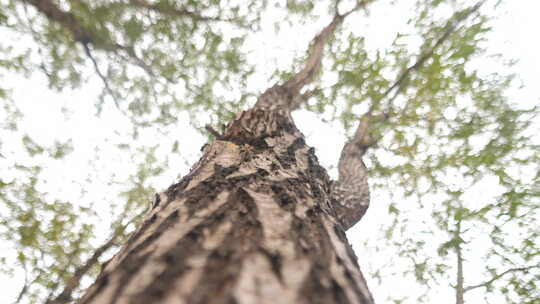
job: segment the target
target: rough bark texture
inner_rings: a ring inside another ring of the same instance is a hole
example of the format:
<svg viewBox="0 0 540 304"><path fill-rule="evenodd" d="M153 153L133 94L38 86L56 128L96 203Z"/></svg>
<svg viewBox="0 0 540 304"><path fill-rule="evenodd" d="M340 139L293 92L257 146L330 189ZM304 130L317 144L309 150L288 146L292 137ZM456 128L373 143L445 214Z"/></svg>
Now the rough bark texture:
<svg viewBox="0 0 540 304"><path fill-rule="evenodd" d="M367 169L362 159L369 147L373 146L376 142L372 137L372 130L373 126L378 121L386 119L386 116L375 117L368 113L362 119L353 137L344 146L342 150L338 165L339 175L338 181L332 183L331 192L332 205L336 211L336 217L341 223L345 229L348 229L358 222L365 215L370 203L370 195Z"/></svg>
<svg viewBox="0 0 540 304"><path fill-rule="evenodd" d="M303 135L296 128L288 112L279 107L258 106L240 114L229 126L221 138L206 146L202 158L182 180L157 197L143 224L116 256L107 263L96 281L87 291L79 303L290 303L374 303L358 266L356 257L346 238L343 226L335 219L335 211L330 203L329 193L331 185L325 170L319 165L313 150L305 144ZM264 104L262 98L272 96L287 99L275 86L276 92L261 96L260 104Z"/></svg>

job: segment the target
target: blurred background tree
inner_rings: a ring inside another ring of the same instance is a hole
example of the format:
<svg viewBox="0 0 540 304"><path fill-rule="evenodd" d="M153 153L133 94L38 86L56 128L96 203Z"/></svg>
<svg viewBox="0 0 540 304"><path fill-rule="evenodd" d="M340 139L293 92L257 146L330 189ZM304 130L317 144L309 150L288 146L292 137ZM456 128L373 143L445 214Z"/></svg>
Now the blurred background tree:
<svg viewBox="0 0 540 304"><path fill-rule="evenodd" d="M78 296L100 267L133 230L157 190L163 189L190 169L205 138L204 124L224 124L238 111L253 103L258 93L292 73L300 63L307 44L332 15L336 2L282 1L0 0L0 86L3 107L0 113L0 236L2 243L0 262L3 278L14 277L14 290L5 301L24 303L66 303ZM294 114L299 124L318 150L322 161L333 175L340 151L320 131L329 125L341 141L353 133L359 118L368 111L390 116L372 131L378 143L365 158L374 195L366 218L348 232L375 296L381 302L410 303L440 301L441 294L454 296L445 302L538 303L540 296L536 283L540 281L539 166L538 110L532 103L514 99L512 93L519 84L510 60L490 51L490 35L497 31L495 18L505 6L505 1L417 0L406 4L372 0L367 10L350 17L336 35L323 62L323 72L304 95L309 101ZM341 1L339 7L352 7L355 1Z"/></svg>

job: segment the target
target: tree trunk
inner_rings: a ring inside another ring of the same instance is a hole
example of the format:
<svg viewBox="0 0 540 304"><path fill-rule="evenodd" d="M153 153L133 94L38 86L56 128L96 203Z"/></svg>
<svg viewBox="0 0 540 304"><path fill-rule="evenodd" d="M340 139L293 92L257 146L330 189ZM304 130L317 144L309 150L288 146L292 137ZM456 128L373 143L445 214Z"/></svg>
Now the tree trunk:
<svg viewBox="0 0 540 304"><path fill-rule="evenodd" d="M331 186L325 169L320 166L313 150L306 145L303 137L294 124L288 112L277 107L256 107L242 113L229 124L224 134L204 148L202 158L182 180L157 196L152 209L147 215L142 225L118 253L103 268L102 272L78 303L247 303L374 303L357 263L356 257L346 238L343 226L336 218L329 194Z"/></svg>
<svg viewBox="0 0 540 304"><path fill-rule="evenodd" d="M178 303L193 304L236 303L240 304L291 303L351 303L372 304L373 300L358 265L356 257L346 238L345 231L363 216L369 204L366 169L361 160L367 148L363 127L347 145L340 161L340 178L333 187L325 170L320 166L313 150L306 145L303 136L296 127L290 115L291 110L297 107L301 89L310 82L320 69L324 46L336 28L349 14L365 6L369 2L361 1L351 10L343 14L337 12L331 22L313 39L305 66L295 75L283 84L274 86L261 95L253 108L240 114L227 127L223 136L212 130L217 140L205 146L202 157L187 176L156 197L152 210L147 215L142 225L115 256L104 266L96 281L79 301L80 304L97 303Z"/></svg>

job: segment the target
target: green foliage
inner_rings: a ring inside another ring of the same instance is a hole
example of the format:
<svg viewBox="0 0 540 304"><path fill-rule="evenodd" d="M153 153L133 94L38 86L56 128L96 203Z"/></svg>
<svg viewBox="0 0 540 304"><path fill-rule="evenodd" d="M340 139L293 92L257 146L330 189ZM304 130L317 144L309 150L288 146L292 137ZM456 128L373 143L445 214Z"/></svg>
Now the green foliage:
<svg viewBox="0 0 540 304"><path fill-rule="evenodd" d="M41 288L34 286L27 296L32 302L44 298L40 292L54 291L61 284L70 278L74 267L84 261L85 256L89 254L93 249L89 242L94 232L94 227L80 221L80 217L93 217L93 211L89 208L75 207L68 202L46 200L46 194L37 192L40 168L16 165L20 175L24 172L26 176L13 180L3 178L0 182L0 201L2 201L2 215L0 219L0 238L14 245L17 252L15 257L7 255L1 256L7 263L1 267L7 271L12 271L24 269L28 284L35 284Z"/></svg>
<svg viewBox="0 0 540 304"><path fill-rule="evenodd" d="M314 7L314 3L311 1L309 1L287 0L286 7L292 12L307 12L311 11Z"/></svg>
<svg viewBox="0 0 540 304"><path fill-rule="evenodd" d="M87 264L90 257L108 239L114 239L114 243L106 249L108 253L126 240L129 234L139 222L155 190L149 184L148 179L160 174L164 165L157 162L152 150L141 149L136 151L138 157L143 157L144 161L139 166L135 174L121 185L127 189L119 196L125 198L120 204L110 203L112 217L103 225L103 214L95 211L100 209L93 203L88 205L57 200L41 189L46 189L46 179L42 174L43 168L38 165L32 166L16 163L9 168L2 168L6 175L0 178L0 239L11 246L12 251L2 252L1 260L3 273L24 272L26 286L24 296L26 302L36 303L57 296L72 277L74 272L82 266ZM46 154L53 159L62 159L70 151L69 144L56 144L51 147L43 147L25 135L22 139L27 152L26 163L35 163L40 155ZM85 275L96 276L99 269L99 263L93 263ZM75 286L76 293L84 286ZM102 234L105 227L106 234ZM10 254L16 252L15 256Z"/></svg>
<svg viewBox="0 0 540 304"><path fill-rule="evenodd" d="M47 77L50 87L59 91L66 87L79 88L97 69L103 76L103 91L101 101L97 105L100 110L104 103L115 102L116 106L141 124L152 122L166 124L173 122L174 113L192 106L205 106L204 101L221 98L227 108L235 111L242 105L213 90L215 82L239 95L245 89L242 85L251 70L240 50L250 26L256 26L260 11L264 9L264 2L219 4L194 1L181 5L176 2L162 1L155 2L137 1L118 2L114 1L72 1L56 7L73 16L73 23L67 25L58 20L48 19L30 3L18 1L8 1L3 14L7 15L8 31L32 39L35 44L27 49L19 61L10 59L10 68L44 72ZM80 38L77 33L83 31L85 39Z"/></svg>

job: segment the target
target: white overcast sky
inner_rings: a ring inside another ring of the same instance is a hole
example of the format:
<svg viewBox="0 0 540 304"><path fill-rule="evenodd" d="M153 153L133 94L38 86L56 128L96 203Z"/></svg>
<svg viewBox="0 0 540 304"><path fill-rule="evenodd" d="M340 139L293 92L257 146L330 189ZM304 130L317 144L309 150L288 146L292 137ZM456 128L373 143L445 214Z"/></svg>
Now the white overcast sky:
<svg viewBox="0 0 540 304"><path fill-rule="evenodd" d="M39 77L26 78L14 75L12 81L14 88L14 98L25 114L25 119L21 124L22 128L42 144L51 144L55 138L73 138L77 156L62 162L54 162L49 165L54 173L48 177L48 191L53 197L59 195L66 200L76 200L80 198L78 193L70 193L66 181L84 182L86 178L85 163L81 165L81 160L94 159L94 146L99 146L108 159L92 162L104 170L122 172L127 161L115 151L109 154L104 139L110 135L108 123L114 122L116 127L122 124L122 118L112 107L104 110L101 118L93 117L95 97L101 84L95 81L81 89L60 94L49 91L43 79ZM524 87L511 90L511 99L517 102L530 105L538 103L540 85L537 74L540 69L540 43L538 33L540 26L540 0L510 0L497 12L500 17L489 40L490 52L502 52L506 57L520 60L514 68L523 79ZM268 39L272 31L258 40L253 40L254 50L252 55L255 59L268 65L268 74L273 71L274 65L291 63L282 58L291 58L292 50L303 50L311 38L328 20L321 21L294 33L288 32L277 38ZM341 129L328 124L322 124L314 114L304 112L294 114L298 125L308 138L308 143L316 147L319 158L324 165L335 164L345 137ZM377 199L385 199L382 194L375 194L367 217L347 234L360 257L360 265L375 258L392 259L382 253L373 254L359 247L364 235L374 232L378 221L386 216L386 207L377 208ZM385 5L377 5L371 12L372 16L381 16L379 22L361 30L368 33L366 42L369 47L376 48L390 44L394 37L400 10L386 10ZM182 157L170 156L172 160L182 164L182 175L188 168L185 159L190 163L197 159L199 149L205 139L186 127L180 135L180 142L188 145ZM387 294L405 294L416 286L415 282L406 283L396 277L394 283L377 287L371 283L372 291L379 303L385 303ZM0 303L11 303L18 292L24 278L19 273L12 279L0 273ZM99 193L93 200L98 201L115 193L104 193L98 176L94 182L85 185L86 193ZM71 116L66 121L61 110L62 105L77 103ZM165 189L177 176L172 174L160 177L158 183ZM252 81L252 85L262 90L269 85L262 80L266 74ZM437 299L437 303L453 303L453 296L450 292ZM483 302L482 293L470 294L469 303ZM3 134L3 141L16 140L15 135ZM360 27L362 15L358 13L358 24L351 21L352 26ZM179 114L179 120L187 121L187 115ZM4 168L10 164L4 163L0 168ZM9 162L1 157L0 162ZM70 168L83 168L77 171ZM1 245L0 250L7 250ZM276 19L269 18L269 22Z"/></svg>

